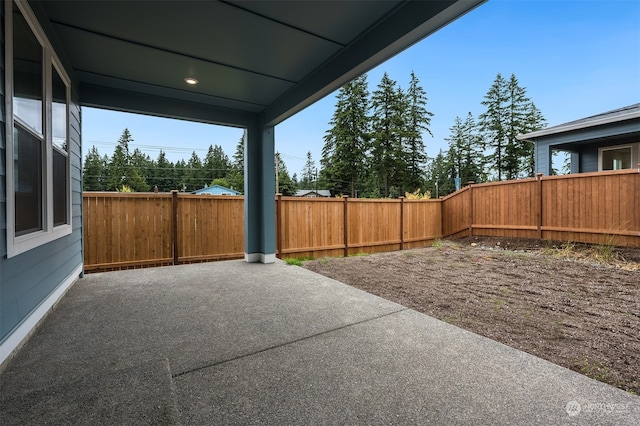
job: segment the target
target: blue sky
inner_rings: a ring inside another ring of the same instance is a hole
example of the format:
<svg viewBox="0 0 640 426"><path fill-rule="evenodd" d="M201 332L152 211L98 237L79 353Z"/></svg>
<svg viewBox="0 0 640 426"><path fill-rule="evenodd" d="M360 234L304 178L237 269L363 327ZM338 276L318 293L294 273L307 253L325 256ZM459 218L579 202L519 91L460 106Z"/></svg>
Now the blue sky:
<svg viewBox="0 0 640 426"><path fill-rule="evenodd" d="M427 109L434 113L430 127L433 137L426 134L424 138L428 156L432 157L447 146L446 141L456 116L465 117L469 111L476 117L483 112L481 101L499 72L507 79L513 72L551 126L640 102L640 0L491 0L483 5L369 72L368 76L369 92L374 91L385 72L403 88L407 88L411 70L415 72L428 96ZM203 159L209 145L221 145L230 158L242 133L241 129L84 108L83 113L83 147L85 154L94 144L101 154L110 156L124 128L128 128L134 139L133 148L138 147L156 160L161 146L171 161L188 160L193 150ZM275 127L276 149L281 153L291 175L300 173L309 149L318 167L325 133L329 127L336 100L334 93Z"/></svg>

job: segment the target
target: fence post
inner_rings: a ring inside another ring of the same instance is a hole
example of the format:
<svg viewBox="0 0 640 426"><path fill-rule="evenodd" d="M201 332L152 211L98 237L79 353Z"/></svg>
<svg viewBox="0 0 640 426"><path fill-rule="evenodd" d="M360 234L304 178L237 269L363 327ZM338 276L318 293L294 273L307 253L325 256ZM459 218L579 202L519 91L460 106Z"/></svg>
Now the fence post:
<svg viewBox="0 0 640 426"><path fill-rule="evenodd" d="M172 190L172 235L173 257L173 265L177 265L179 263L178 242L178 190Z"/></svg>
<svg viewBox="0 0 640 426"><path fill-rule="evenodd" d="M539 206L537 217L538 215L537 226L537 235L538 239L542 239L542 228L543 206L542 181L542 173L537 173L536 176L538 187L538 194Z"/></svg>
<svg viewBox="0 0 640 426"><path fill-rule="evenodd" d="M276 249L277 257L282 260L282 226L281 222L282 208L282 194L277 192L276 197L276 241L277 245Z"/></svg>
<svg viewBox="0 0 640 426"><path fill-rule="evenodd" d="M470 197L469 206L469 236L472 237L473 235L473 190L472 192L473 186L474 181L468 181L469 191L469 199Z"/></svg>
<svg viewBox="0 0 640 426"><path fill-rule="evenodd" d="M400 246L400 250L404 250L404 201L404 197L400 195Z"/></svg>
<svg viewBox="0 0 640 426"><path fill-rule="evenodd" d="M343 225L344 231L344 257L348 257L348 221L348 197L347 195L343 195L343 219L344 227Z"/></svg>

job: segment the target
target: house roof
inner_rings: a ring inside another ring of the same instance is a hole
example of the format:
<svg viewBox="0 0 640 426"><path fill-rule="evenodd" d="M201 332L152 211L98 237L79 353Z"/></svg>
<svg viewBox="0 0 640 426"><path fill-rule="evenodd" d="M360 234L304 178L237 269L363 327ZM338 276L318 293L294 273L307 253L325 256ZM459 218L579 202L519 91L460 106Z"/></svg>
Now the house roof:
<svg viewBox="0 0 640 426"><path fill-rule="evenodd" d="M135 0L121 1L101 1L31 0L30 4L49 33L61 59L73 69L74 82L79 83L80 105L99 107L243 127L258 120L265 125L275 125L337 89L342 85L386 60L477 6L486 0L454 0L432 1L400 0L370 1L209 1L173 0L156 2ZM184 80L189 76L200 81L194 86L188 86Z"/></svg>
<svg viewBox="0 0 640 426"><path fill-rule="evenodd" d="M617 123L628 120L636 119L640 118L640 103L628 106L592 116L565 123L526 134L516 136L520 140L529 140L541 137L590 128L607 124Z"/></svg>
<svg viewBox="0 0 640 426"><path fill-rule="evenodd" d="M241 193L237 191L217 184L208 187L202 188L192 192L192 194L207 194L220 195L224 193L227 194L238 195Z"/></svg>
<svg viewBox="0 0 640 426"><path fill-rule="evenodd" d="M295 196L300 197L306 196L310 193L315 193L320 196L325 197L330 197L331 195L330 190L322 190L308 189L305 189L301 190L297 190Z"/></svg>

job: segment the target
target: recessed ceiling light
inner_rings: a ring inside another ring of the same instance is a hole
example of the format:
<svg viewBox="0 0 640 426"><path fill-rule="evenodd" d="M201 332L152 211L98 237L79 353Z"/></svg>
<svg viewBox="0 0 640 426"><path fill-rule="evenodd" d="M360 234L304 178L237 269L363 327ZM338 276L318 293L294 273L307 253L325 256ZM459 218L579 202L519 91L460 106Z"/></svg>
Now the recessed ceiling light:
<svg viewBox="0 0 640 426"><path fill-rule="evenodd" d="M190 77L188 77L184 79L185 82L190 85L194 85L198 84L198 80L194 78Z"/></svg>

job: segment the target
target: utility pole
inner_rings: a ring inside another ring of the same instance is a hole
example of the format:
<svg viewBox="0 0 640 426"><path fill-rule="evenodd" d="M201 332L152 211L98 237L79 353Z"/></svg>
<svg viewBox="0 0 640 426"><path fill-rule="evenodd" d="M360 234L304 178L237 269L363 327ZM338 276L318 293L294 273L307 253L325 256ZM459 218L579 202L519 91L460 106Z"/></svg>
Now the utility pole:
<svg viewBox="0 0 640 426"><path fill-rule="evenodd" d="M317 197L319 196L318 191L318 170L316 166L315 172L316 196Z"/></svg>

